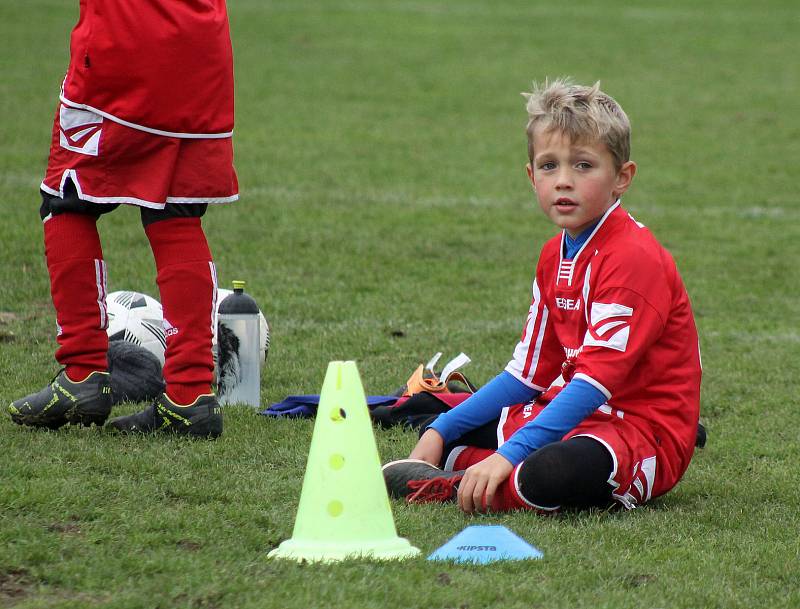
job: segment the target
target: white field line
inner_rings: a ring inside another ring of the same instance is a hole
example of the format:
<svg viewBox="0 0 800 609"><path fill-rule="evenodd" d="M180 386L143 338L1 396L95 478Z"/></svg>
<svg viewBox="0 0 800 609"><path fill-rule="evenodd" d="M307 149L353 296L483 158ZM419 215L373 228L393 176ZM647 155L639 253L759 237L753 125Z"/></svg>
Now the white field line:
<svg viewBox="0 0 800 609"><path fill-rule="evenodd" d="M281 318L280 327L282 332L295 331L349 331L357 329L380 330L397 328L406 332L418 329L427 329L432 327L441 326L434 321L429 322L411 322L378 318L353 317L349 319L335 321L317 320L306 318ZM487 332L505 331L509 334L509 350L512 350L518 337L523 319L515 317L514 319L467 321L459 324L459 333L473 335Z"/></svg>
<svg viewBox="0 0 800 609"><path fill-rule="evenodd" d="M516 196L503 197L438 195L421 195L410 192L370 190L358 191L315 191L287 188L279 186L261 185L244 189L241 195L243 199L249 196L287 201L314 199L350 203L357 201L417 208L451 208L464 207L487 208L536 208L533 196L526 193ZM735 217L749 219L800 219L800 208L793 202L788 201L769 205L751 205L739 208L734 202L729 205L710 204L694 205L691 210L692 217ZM681 206L631 203L625 206L638 219L646 224L647 216L651 214L661 216L686 213L686 209Z"/></svg>
<svg viewBox="0 0 800 609"><path fill-rule="evenodd" d="M515 200L511 198L500 198L475 196L423 195L407 192L371 190L359 191L339 191L335 190L319 191L310 191L275 186L262 185L242 189L241 198L254 197L283 201L289 201L315 199L319 201L330 201L350 203L357 201L368 202L373 204L400 205L404 207L425 208L444 208L469 207L492 208L527 206L533 204L532 200Z"/></svg>
<svg viewBox="0 0 800 609"><path fill-rule="evenodd" d="M782 331L717 331L713 330L701 332L700 338L702 347L703 343L709 339L725 339L732 340L736 342L767 344L779 343L792 344L796 344L800 343L800 332L792 330Z"/></svg>
<svg viewBox="0 0 800 609"><path fill-rule="evenodd" d="M520 19L526 17L531 19L572 18L611 19L612 15L606 6L589 7L569 3L534 6L530 5L505 6L501 3L473 3L465 2L453 3L370 1L342 0L331 5L330 9L320 11L318 4L304 5L297 2L271 2L267 4L267 12L296 13L314 12L419 14L430 15ZM700 3L692 8L650 7L644 8L618 8L613 13L613 19L666 22L707 22L717 25L723 23L783 23L800 22L800 12L791 9L766 11L758 6L709 11ZM237 0L236 5L264 8L263 0Z"/></svg>

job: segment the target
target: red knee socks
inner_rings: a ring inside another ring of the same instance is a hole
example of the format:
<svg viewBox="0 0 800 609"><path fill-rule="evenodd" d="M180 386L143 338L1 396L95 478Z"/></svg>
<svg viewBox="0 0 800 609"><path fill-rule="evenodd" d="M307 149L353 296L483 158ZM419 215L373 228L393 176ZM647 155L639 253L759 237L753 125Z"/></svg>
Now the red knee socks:
<svg viewBox="0 0 800 609"><path fill-rule="evenodd" d="M212 328L217 287L215 267L199 218L170 218L149 224L145 229L155 258L158 284L163 308L166 345L164 373L167 396L176 404L189 405L200 395L210 393L214 367L212 356Z"/></svg>
<svg viewBox="0 0 800 609"><path fill-rule="evenodd" d="M213 316L216 294L216 275L210 252L199 218L172 218L151 224L145 229L155 257L158 283L164 312L167 341L166 361L164 371L168 396L177 404L190 404L201 394L210 393L213 368L211 349ZM49 218L44 224L45 251L58 327L56 358L71 379L80 381L92 372L107 370L107 352L106 269L94 216L66 212Z"/></svg>
<svg viewBox="0 0 800 609"><path fill-rule="evenodd" d="M479 448L474 446L457 446L451 453L445 466L445 470L460 471L465 470L469 467L483 460L496 452L492 449Z"/></svg>
<svg viewBox="0 0 800 609"><path fill-rule="evenodd" d="M524 499L519 492L517 482L517 472L522 464L518 464L514 469L507 480L497 488L492 504L492 510L497 511L509 511L519 509L535 509L535 507ZM456 447L452 454L458 451L452 462L452 471L464 470L495 453L493 449L487 449L470 446ZM451 469L449 462L445 469Z"/></svg>
<svg viewBox="0 0 800 609"><path fill-rule="evenodd" d="M517 474L522 464L518 464L514 468L509 476L497 489L492 504L492 509L496 511L508 511L520 509L536 509L533 505L526 501L519 492L517 481Z"/></svg>
<svg viewBox="0 0 800 609"><path fill-rule="evenodd" d="M105 300L106 294L106 267L94 216L74 213L63 213L50 217L44 223L45 255L50 278L52 300L55 308L58 328L56 359L66 370L68 377L75 381L80 381L93 372L106 370L108 342L106 330L108 324Z"/></svg>

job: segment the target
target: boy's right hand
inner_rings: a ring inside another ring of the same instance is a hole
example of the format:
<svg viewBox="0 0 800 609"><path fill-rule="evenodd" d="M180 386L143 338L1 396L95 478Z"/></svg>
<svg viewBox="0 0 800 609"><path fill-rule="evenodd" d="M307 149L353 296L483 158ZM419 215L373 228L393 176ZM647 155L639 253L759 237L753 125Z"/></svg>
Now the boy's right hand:
<svg viewBox="0 0 800 609"><path fill-rule="evenodd" d="M441 460L444 448L444 440L438 432L432 429L428 429L423 433L415 447L410 454L408 458L422 460L438 467Z"/></svg>

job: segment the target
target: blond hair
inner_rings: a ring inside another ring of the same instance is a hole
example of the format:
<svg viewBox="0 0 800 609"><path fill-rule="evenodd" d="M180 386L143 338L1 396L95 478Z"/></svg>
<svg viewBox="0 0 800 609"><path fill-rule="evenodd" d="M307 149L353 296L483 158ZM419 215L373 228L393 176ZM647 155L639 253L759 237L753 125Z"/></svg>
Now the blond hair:
<svg viewBox="0 0 800 609"><path fill-rule="evenodd" d="M526 107L529 118L526 128L529 156L532 161L534 154L534 128L541 126L547 132L557 131L566 135L572 142L601 141L613 155L618 169L630 159L630 122L622 108L613 98L601 91L599 80L592 87L574 84L569 78L558 78L552 82L534 83L531 92L522 94L526 99Z"/></svg>

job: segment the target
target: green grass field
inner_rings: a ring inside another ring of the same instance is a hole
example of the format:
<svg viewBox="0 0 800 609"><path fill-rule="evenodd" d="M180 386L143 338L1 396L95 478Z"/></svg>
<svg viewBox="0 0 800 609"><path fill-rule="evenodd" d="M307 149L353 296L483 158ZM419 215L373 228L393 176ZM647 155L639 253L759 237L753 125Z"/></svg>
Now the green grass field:
<svg viewBox="0 0 800 609"><path fill-rule="evenodd" d="M0 607L25 608L469 608L644 607L673 608L800 607L800 452L797 429L800 330L797 177L800 83L800 9L794 0L606 3L344 0L337 2L229 0L237 79L236 151L242 198L235 206L210 210L204 221L223 285L243 277L273 325L273 344L262 387L264 405L296 393L319 393L329 360L355 359L368 394L389 393L436 350L450 357L463 350L474 359L465 372L480 384L492 377L509 359L529 304L531 278L539 248L555 230L538 211L525 176L524 106L519 94L535 79L570 74L583 83L600 80L631 116L639 173L624 205L672 250L692 298L701 336L704 370L702 414L710 438L675 491L632 513L585 513L546 518L527 513L470 518L450 506L393 506L398 532L428 554L468 524L504 524L545 552L545 560L480 567L413 560L383 564L360 561L325 566L269 561L266 552L291 535L313 425L312 421L267 421L242 406L226 409L225 436L212 443L163 438L117 438L93 428L38 432L18 427L0 415ZM77 0L3 2L0 24L0 204L4 221L0 249L0 396L3 405L46 382L54 373L54 325L37 208L58 89L67 63L69 32L77 17ZM120 209L100 221L111 290L134 289L157 296L152 258L134 209ZM405 456L416 439L411 431L375 431L383 461Z"/></svg>

